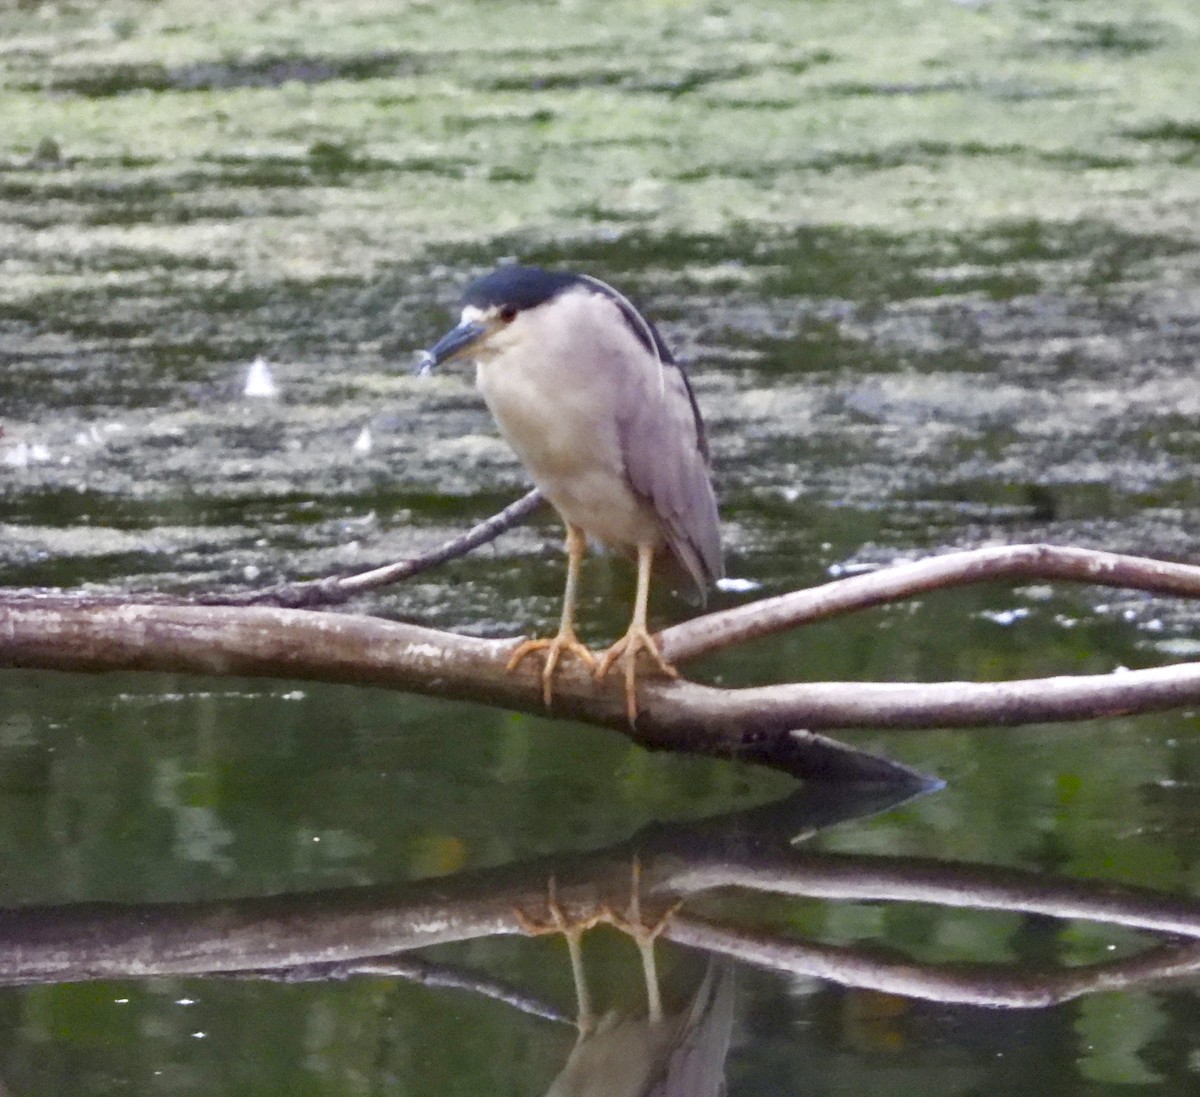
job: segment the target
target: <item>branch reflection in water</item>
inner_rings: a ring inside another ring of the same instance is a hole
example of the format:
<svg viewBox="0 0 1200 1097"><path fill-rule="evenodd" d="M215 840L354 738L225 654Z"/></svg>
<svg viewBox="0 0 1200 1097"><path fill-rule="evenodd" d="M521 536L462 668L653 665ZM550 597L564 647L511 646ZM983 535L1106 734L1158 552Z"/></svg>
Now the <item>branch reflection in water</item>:
<svg viewBox="0 0 1200 1097"><path fill-rule="evenodd" d="M592 1021L587 988L576 975L581 1035L551 1094L717 1094L733 1021L734 961L927 1000L1015 1008L1043 1006L1088 994L1200 973L1200 902L1160 892L983 865L915 858L803 852L803 840L839 822L885 810L928 788L808 787L773 805L699 822L649 827L622 844L570 859L550 858L397 885L203 903L81 904L0 910L0 984L15 985L187 974L291 981L393 976L464 989L553 1021L568 1022L562 1011L479 974L445 968L404 954L426 946L529 931L531 920L559 931L585 928L605 920L641 939L648 991L646 1011L609 1011ZM1101 962L1039 967L998 963L944 963L901 959L864 947L801 939L794 930L750 927L727 911L760 911L769 896L774 904L808 900L913 903L963 910L1005 911L1124 927L1152 935L1141 952ZM656 936L709 954L690 995L665 995L660 1009L651 947Z"/></svg>

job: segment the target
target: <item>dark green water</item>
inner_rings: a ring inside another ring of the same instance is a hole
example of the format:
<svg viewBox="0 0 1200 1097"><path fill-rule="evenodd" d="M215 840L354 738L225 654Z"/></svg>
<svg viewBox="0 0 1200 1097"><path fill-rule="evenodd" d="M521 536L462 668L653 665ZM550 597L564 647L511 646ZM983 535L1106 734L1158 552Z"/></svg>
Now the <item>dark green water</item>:
<svg viewBox="0 0 1200 1097"><path fill-rule="evenodd" d="M1044 540L1195 561L1198 553L1200 218L1199 23L1186 0L1129 7L1097 1L698 4L195 4L5 5L0 24L0 583L189 591L354 570L428 549L522 493L526 482L465 376L413 378L413 354L446 327L463 282L503 257L586 269L640 298L691 369L712 440L731 574L762 585L722 605L945 548ZM217 899L392 884L606 847L651 824L694 820L780 797L789 782L749 768L647 754L599 730L370 690L221 679L77 676L0 671L0 905ZM0 1085L17 1097L47 1094L482 1094L543 1092L571 1049L570 1030L473 994L378 977L297 985L175 977L0 990ZM1191 984L1110 992L1031 1012L938 1004L745 966L739 972L729 1094L1189 1094L1200 1088L1200 1010ZM818 835L804 849L923 857L1149 887L1176 897L1200 892L1200 727L1188 712L1071 726L846 736L948 781L943 792ZM969 588L760 643L690 668L709 681L1001 679L1152 665L1197 655L1195 607L1131 594L1034 584ZM777 901L738 909L804 939L877 947L927 963L1085 964L1144 940L1087 923L908 904ZM471 556L350 608L479 635L544 631L556 622L562 577L556 520L546 515ZM431 958L507 982L569 1011L572 986L561 942L500 937L430 949ZM622 630L633 583L622 561L593 559L584 571L583 634L598 644ZM637 993L636 953L601 930L586 948L602 1007ZM271 361L278 397L245 398L242 383L256 355ZM660 623L692 612L665 595L653 607ZM667 977L696 958L665 942Z"/></svg>

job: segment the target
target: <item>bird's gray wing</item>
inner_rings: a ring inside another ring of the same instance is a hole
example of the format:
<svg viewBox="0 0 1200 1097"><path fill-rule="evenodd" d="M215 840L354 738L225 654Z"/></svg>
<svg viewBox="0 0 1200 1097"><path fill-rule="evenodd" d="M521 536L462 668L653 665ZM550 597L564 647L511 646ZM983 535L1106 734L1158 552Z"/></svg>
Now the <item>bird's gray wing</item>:
<svg viewBox="0 0 1200 1097"><path fill-rule="evenodd" d="M712 484L705 431L692 389L681 367L667 360L628 386L629 405L620 420L621 444L630 486L652 505L659 518L669 547L691 577L703 597L709 586L724 574L717 506Z"/></svg>
<svg viewBox="0 0 1200 1097"><path fill-rule="evenodd" d="M731 1040L734 1014L734 966L726 959L711 958L703 980L680 1024L675 1042L664 1064L663 1072L646 1092L644 1097L721 1097L725 1092L725 1064Z"/></svg>

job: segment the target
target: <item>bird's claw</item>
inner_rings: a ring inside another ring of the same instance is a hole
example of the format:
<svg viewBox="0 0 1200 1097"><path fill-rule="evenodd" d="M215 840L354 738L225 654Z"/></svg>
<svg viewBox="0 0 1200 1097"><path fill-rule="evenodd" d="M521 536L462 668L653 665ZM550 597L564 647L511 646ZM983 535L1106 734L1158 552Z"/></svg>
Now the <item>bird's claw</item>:
<svg viewBox="0 0 1200 1097"><path fill-rule="evenodd" d="M637 656L640 651L647 652L663 675L674 680L680 676L678 670L665 659L652 635L645 627L635 625L630 627L629 631L606 651L594 671L596 681L601 681L619 660L623 668L625 680L626 710L630 725L636 722L638 709L636 696L637 674Z"/></svg>
<svg viewBox="0 0 1200 1097"><path fill-rule="evenodd" d="M558 899L556 880L551 876L548 885L546 902L547 914L546 918L537 918L523 908L513 906L513 914L522 931L529 936L560 934L569 937L578 937L605 919L604 907L582 917L571 915Z"/></svg>
<svg viewBox="0 0 1200 1097"><path fill-rule="evenodd" d="M596 667L597 661L595 654L579 640L572 629L564 629L552 638L532 639L524 640L514 649L506 665L506 673L513 673L525 658L539 651L545 651L546 655L541 675L543 700L546 707L550 708L553 695L553 681L556 670L564 654L572 655L592 670Z"/></svg>
<svg viewBox="0 0 1200 1097"><path fill-rule="evenodd" d="M640 944L652 944L661 934L670 919L683 904L683 899L675 901L659 916L652 921L647 921L643 916L641 901L641 860L635 855L632 864L630 898L624 913L615 912L610 905L604 905L596 921L603 921L632 937Z"/></svg>

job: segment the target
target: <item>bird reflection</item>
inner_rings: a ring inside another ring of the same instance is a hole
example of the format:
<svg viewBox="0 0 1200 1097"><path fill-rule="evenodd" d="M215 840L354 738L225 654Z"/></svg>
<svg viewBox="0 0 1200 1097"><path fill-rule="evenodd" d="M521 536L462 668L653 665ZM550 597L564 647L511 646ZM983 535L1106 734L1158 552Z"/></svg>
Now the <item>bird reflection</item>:
<svg viewBox="0 0 1200 1097"><path fill-rule="evenodd" d="M624 915L605 906L582 917L571 914L558 902L552 879L548 899L549 918L540 922L518 911L521 926L530 934L561 933L567 942L577 998L579 1037L564 1067L551 1085L545 1097L716 1097L724 1093L724 1062L729 1048L733 1019L733 968L729 961L710 959L699 987L681 1011L664 1012L654 956L654 943L676 908L672 907L652 922L643 919L639 888L640 865L634 861L632 896ZM646 987L647 1004L645 1017L627 1015L615 1010L597 1018L593 1012L582 959L582 935L603 921L632 936L640 951Z"/></svg>

